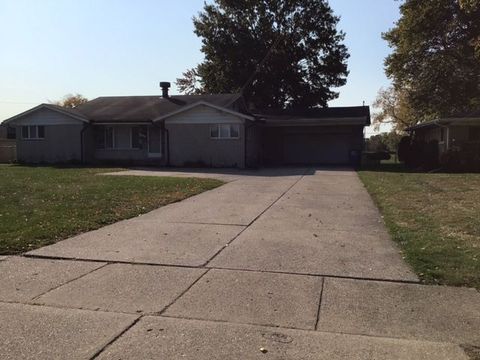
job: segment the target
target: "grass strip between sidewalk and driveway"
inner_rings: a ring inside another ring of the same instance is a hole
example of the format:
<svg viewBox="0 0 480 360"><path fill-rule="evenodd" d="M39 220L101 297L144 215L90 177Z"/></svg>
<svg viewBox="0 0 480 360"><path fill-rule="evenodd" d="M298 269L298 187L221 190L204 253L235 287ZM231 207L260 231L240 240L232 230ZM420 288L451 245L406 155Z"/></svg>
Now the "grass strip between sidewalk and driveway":
<svg viewBox="0 0 480 360"><path fill-rule="evenodd" d="M69 237L76 234L96 229L123 219L134 217L170 203L176 202L221 185L221 181L210 179L163 177L111 176L97 176L97 174L121 169L92 168L74 167L69 168L20 166L16 165L0 165L0 255L15 254L31 250Z"/></svg>
<svg viewBox="0 0 480 360"><path fill-rule="evenodd" d="M400 246L407 261L423 281L427 283L480 288L480 174L417 173L404 170L400 165L382 165L375 169L359 171L359 176L381 211L392 237Z"/></svg>

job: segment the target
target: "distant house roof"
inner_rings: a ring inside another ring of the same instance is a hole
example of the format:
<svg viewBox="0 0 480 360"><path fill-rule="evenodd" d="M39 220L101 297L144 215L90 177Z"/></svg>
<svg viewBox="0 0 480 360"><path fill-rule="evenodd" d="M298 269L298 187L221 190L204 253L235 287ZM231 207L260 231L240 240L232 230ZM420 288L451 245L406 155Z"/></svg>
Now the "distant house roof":
<svg viewBox="0 0 480 360"><path fill-rule="evenodd" d="M252 111L257 118L264 121L267 125L278 126L303 125L350 125L354 124L367 125L371 125L369 106L358 106L356 107L335 107L304 109L272 109L256 110Z"/></svg>
<svg viewBox="0 0 480 360"><path fill-rule="evenodd" d="M191 95L171 96L167 98L163 98L160 96L129 96L107 97L100 97L92 100L76 108L77 111L83 114L93 122L97 123L106 122L127 122L150 121L160 118L165 115L172 113L186 106L201 102L205 102L220 107L227 107L240 98L240 94L217 94L213 95Z"/></svg>
<svg viewBox="0 0 480 360"><path fill-rule="evenodd" d="M454 125L458 125L458 126L462 125L466 126L471 125L480 125L480 110L476 110L469 112L463 113L452 115L453 116L444 117L430 121L420 123L410 127L405 130L408 131L414 131L418 129L439 126Z"/></svg>

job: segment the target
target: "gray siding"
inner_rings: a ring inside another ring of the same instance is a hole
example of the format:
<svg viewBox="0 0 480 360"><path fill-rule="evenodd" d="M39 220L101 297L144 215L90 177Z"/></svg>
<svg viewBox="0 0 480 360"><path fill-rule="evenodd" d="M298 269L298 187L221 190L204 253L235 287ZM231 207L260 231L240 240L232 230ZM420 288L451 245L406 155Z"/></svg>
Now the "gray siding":
<svg viewBox="0 0 480 360"><path fill-rule="evenodd" d="M75 125L45 125L45 138L40 140L30 140L22 138L21 130L21 126L17 126L17 157L18 161L28 163L51 163L77 161L81 161L81 130L84 128L82 123L77 122Z"/></svg>
<svg viewBox="0 0 480 360"><path fill-rule="evenodd" d="M242 168L245 166L244 159L244 126L240 125L240 139L210 139L210 124L168 124L166 127L169 133L170 164L174 166L184 166L203 165L213 167L238 167Z"/></svg>
<svg viewBox="0 0 480 360"><path fill-rule="evenodd" d="M169 157L170 165L177 166L198 166L221 167L245 167L245 127L242 119L228 113L202 105L168 118L165 122L165 126L168 131L169 137ZM240 135L238 139L212 139L210 136L210 129L212 124L239 124L240 130Z"/></svg>

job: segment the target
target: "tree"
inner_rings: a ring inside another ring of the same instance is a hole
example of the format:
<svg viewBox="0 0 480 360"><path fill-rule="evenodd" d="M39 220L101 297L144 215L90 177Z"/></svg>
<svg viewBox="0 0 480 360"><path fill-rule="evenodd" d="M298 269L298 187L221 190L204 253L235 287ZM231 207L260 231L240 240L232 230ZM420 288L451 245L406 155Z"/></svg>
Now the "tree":
<svg viewBox="0 0 480 360"><path fill-rule="evenodd" d="M480 13L480 0L459 0L460 2L460 6L462 10L469 14L471 14L470 13L479 15ZM476 32L478 33L471 38L471 44L474 46L475 50L475 54L478 60L480 61L480 33Z"/></svg>
<svg viewBox="0 0 480 360"><path fill-rule="evenodd" d="M52 104L58 105L67 108L76 108L76 107L85 103L89 100L83 96L79 94L66 94L62 99L57 101L53 101Z"/></svg>
<svg viewBox="0 0 480 360"><path fill-rule="evenodd" d="M394 131L401 132L411 125L415 125L418 120L415 115L413 109L410 108L405 91L397 90L393 87L381 88L378 93L377 97L373 104L373 108L377 110L372 116L374 125L377 131L381 123L391 123L394 127Z"/></svg>
<svg viewBox="0 0 480 360"><path fill-rule="evenodd" d="M422 121L438 116L442 116L470 110L480 105L480 64L476 45L480 35L480 11L479 0L410 0L405 0L400 7L401 17L394 27L382 35L393 49L393 53L387 57L385 63L387 75L392 79L396 91L401 93L409 107L414 110L417 120Z"/></svg>
<svg viewBox="0 0 480 360"><path fill-rule="evenodd" d="M346 61L349 57L347 49L343 43L344 33L336 29L339 19L334 15L326 0L216 0L211 4L205 4L202 12L193 19L196 35L202 38L202 50L206 59L194 69L186 72L183 78L177 80L177 84L182 92L222 93L243 92L247 100L258 107L276 107L285 108L326 106L328 101L339 96L331 89L344 85L348 74ZM199 88L195 83L198 78L200 83Z"/></svg>
<svg viewBox="0 0 480 360"><path fill-rule="evenodd" d="M177 78L176 84L180 92L184 93L188 95L197 95L202 93L202 88L200 82L199 76L196 68L191 68L193 69L189 69L182 73L183 78Z"/></svg>
<svg viewBox="0 0 480 360"><path fill-rule="evenodd" d="M402 137L401 135L394 131L374 135L367 139L366 138L367 150L372 151L380 151L397 152L400 141Z"/></svg>

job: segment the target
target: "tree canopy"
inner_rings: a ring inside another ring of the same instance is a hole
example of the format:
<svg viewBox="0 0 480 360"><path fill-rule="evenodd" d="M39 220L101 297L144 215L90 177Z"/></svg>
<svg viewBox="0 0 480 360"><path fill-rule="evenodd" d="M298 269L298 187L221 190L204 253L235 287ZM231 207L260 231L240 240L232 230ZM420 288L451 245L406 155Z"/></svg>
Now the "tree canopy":
<svg viewBox="0 0 480 360"><path fill-rule="evenodd" d="M75 108L80 105L85 103L89 101L88 100L87 98L80 94L66 94L61 100L53 101L52 104L58 105L67 108Z"/></svg>
<svg viewBox="0 0 480 360"><path fill-rule="evenodd" d="M396 89L392 86L387 88L381 88L379 91L376 99L372 105L376 110L372 115L374 127L378 130L381 124L387 123L392 124L395 131L400 132L404 131L408 127L416 124L417 118L414 111L410 106L407 96L407 93L401 89Z"/></svg>
<svg viewBox="0 0 480 360"><path fill-rule="evenodd" d="M206 59L195 68L186 71L183 78L176 80L180 91L187 93L229 93L242 91L248 101L259 107L278 107L285 108L326 106L328 101L339 96L333 89L346 84L348 51L343 42L345 34L337 29L339 18L333 12L326 0L216 0L212 3L204 5L203 11L193 19L196 34L202 39L202 50Z"/></svg>
<svg viewBox="0 0 480 360"><path fill-rule="evenodd" d="M393 49L392 54L387 57L385 63L387 75L393 80L394 93L413 113L415 122L427 120L437 116L443 116L471 110L480 107L480 0L404 0L400 7L401 17L394 27L382 35Z"/></svg>

